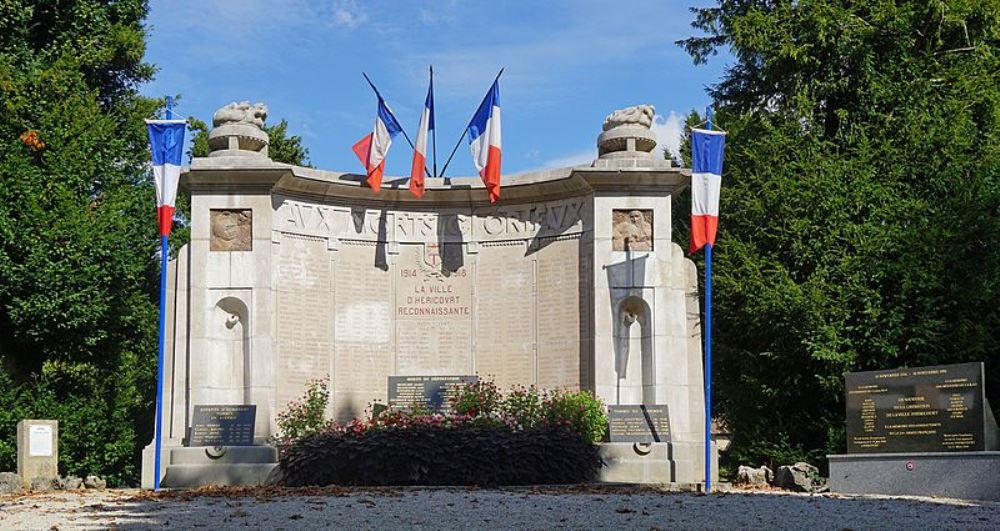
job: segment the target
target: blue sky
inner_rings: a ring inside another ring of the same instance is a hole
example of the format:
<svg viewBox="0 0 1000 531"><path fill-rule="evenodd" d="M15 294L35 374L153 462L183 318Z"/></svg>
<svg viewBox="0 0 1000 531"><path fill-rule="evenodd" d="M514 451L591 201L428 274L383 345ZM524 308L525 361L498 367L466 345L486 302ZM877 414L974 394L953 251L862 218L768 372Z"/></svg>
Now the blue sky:
<svg viewBox="0 0 1000 531"><path fill-rule="evenodd" d="M316 168L338 171L362 170L350 147L372 129L376 100L360 73L365 70L378 86L405 129L413 136L426 92L428 64L434 65L439 167L443 163L500 67L506 68L500 84L503 132L503 170L504 174L580 163L596 157L595 140L604 117L614 109L645 102L656 106L658 117L655 129L662 145L675 144L680 118L693 108L702 109L709 101L705 88L720 79L730 58L723 55L697 68L674 41L696 34L688 7L713 3L704 0L666 1L535 1L513 2L460 1L252 0L152 0L147 60L160 68L155 80L140 89L149 96L182 95L176 112L210 122L213 111L230 101L263 101L270 107L269 124L287 118L291 132L302 136ZM387 174L408 175L412 152L402 137L397 137L388 156ZM450 176L475 175L467 145L464 141L447 172Z"/></svg>

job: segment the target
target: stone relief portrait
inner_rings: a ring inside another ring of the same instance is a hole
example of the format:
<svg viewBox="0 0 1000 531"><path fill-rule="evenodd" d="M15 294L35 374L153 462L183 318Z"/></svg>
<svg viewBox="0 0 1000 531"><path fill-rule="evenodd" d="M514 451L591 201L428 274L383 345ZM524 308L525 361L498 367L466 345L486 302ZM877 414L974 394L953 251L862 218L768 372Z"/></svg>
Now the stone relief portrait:
<svg viewBox="0 0 1000 531"><path fill-rule="evenodd" d="M653 251L652 210L634 210L613 210L612 215L613 230L612 251Z"/></svg>
<svg viewBox="0 0 1000 531"><path fill-rule="evenodd" d="M210 225L211 229L210 242L210 251L252 251L252 214L250 209L212 209L210 213Z"/></svg>

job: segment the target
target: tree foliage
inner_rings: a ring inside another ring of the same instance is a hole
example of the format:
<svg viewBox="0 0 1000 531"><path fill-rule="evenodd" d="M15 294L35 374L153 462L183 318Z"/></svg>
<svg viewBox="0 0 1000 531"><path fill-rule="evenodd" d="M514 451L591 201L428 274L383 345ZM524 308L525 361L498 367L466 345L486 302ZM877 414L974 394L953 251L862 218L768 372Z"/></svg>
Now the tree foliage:
<svg viewBox="0 0 1000 531"><path fill-rule="evenodd" d="M136 85L150 79L155 69L143 61L145 0L51 2L0 0L0 347L0 470L14 469L15 422L23 418L50 418L60 420L60 472L77 474L100 473L118 485L135 477L138 448L149 438L149 417L155 369L157 245L153 191L147 170L148 154L143 119L154 115L161 102L137 96Z"/></svg>
<svg viewBox="0 0 1000 531"><path fill-rule="evenodd" d="M716 7L697 9L694 26L706 34L679 42L699 64L723 48L736 58L722 80L710 90L717 110L716 121L729 131L721 201L720 235L714 257L716 382L719 408L734 430L733 459L742 462L813 458L844 451L843 372L968 361L986 361L990 401L1000 406L1000 127L1000 3L995 0L854 1L722 0Z"/></svg>

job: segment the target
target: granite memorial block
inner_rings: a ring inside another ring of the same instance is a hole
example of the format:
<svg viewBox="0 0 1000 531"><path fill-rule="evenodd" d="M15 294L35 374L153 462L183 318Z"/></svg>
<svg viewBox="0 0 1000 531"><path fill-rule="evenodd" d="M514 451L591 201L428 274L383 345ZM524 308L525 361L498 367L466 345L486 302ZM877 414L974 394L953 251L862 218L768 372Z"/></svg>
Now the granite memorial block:
<svg viewBox="0 0 1000 531"><path fill-rule="evenodd" d="M195 405L193 419L187 446L252 446L255 423L256 405Z"/></svg>
<svg viewBox="0 0 1000 531"><path fill-rule="evenodd" d="M992 437L991 415L984 395L984 365L978 362L960 364L848 373L845 384L847 416L847 453L951 452L987 450L987 439Z"/></svg>
<svg viewBox="0 0 1000 531"><path fill-rule="evenodd" d="M618 442L649 443L658 442L670 442L671 438L668 410L667 405L641 405L608 405L609 415L609 442Z"/></svg>
<svg viewBox="0 0 1000 531"><path fill-rule="evenodd" d="M472 374L461 376L388 376L388 398L389 406L396 409L407 410L418 409L441 413L452 413L450 399L461 386L479 381L479 377Z"/></svg>

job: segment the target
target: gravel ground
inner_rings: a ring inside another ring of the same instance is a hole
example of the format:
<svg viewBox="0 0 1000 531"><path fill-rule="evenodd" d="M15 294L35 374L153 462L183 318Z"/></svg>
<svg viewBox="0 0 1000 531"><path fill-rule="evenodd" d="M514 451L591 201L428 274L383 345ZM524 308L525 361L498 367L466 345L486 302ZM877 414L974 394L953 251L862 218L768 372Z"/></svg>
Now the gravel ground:
<svg viewBox="0 0 1000 531"><path fill-rule="evenodd" d="M180 529L205 528L215 531L234 529L498 529L579 529L602 528L625 529L722 529L745 528L778 529L1000 529L1000 503L918 498L887 498L765 493L731 493L708 496L686 493L664 493L649 489L592 488L483 490L471 489L410 489L273 491L186 492L157 495L136 490L45 494L0 498L0 528L57 530L80 529L151 529L166 526Z"/></svg>

